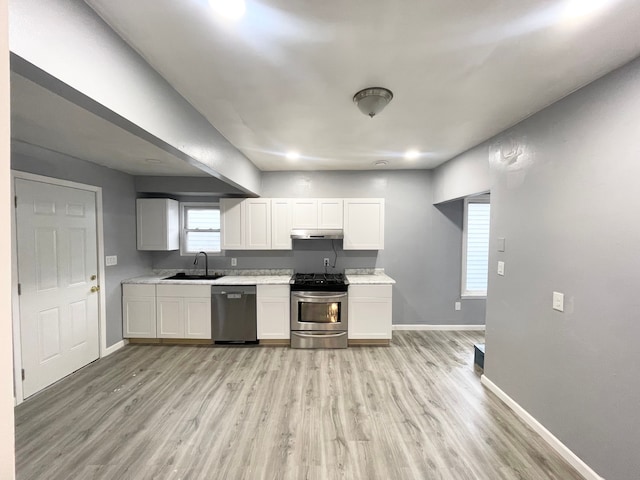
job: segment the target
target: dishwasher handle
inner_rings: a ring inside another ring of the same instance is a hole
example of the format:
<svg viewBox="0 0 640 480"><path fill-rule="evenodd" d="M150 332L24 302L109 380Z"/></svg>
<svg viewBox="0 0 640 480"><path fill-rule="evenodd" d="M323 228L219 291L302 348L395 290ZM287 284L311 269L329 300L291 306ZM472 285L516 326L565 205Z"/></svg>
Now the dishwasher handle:
<svg viewBox="0 0 640 480"><path fill-rule="evenodd" d="M256 287L251 285L250 286L236 285L231 285L227 286L212 286L212 290L211 292L212 296L219 295L228 295L232 294L247 295L256 295Z"/></svg>

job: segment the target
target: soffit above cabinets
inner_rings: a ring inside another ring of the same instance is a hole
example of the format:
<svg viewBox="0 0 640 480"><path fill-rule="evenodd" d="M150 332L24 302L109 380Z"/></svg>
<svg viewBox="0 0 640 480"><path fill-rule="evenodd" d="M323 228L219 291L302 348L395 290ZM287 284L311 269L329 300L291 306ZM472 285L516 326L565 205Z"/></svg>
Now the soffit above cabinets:
<svg viewBox="0 0 640 480"><path fill-rule="evenodd" d="M138 137L17 74L11 73L11 132L12 140L40 147L134 175L197 176L208 176L206 173L150 143Z"/></svg>

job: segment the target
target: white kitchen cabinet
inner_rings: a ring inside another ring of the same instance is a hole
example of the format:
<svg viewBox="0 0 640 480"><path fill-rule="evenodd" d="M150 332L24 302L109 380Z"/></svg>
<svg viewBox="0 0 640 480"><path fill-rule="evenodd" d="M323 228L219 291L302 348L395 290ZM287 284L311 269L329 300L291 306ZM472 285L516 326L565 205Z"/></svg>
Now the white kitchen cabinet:
<svg viewBox="0 0 640 480"><path fill-rule="evenodd" d="M322 199L293 199L293 211L292 228L297 229L343 229L343 199L324 198Z"/></svg>
<svg viewBox="0 0 640 480"><path fill-rule="evenodd" d="M156 301L157 329L157 338L184 338L183 300L178 297L157 296Z"/></svg>
<svg viewBox="0 0 640 480"><path fill-rule="evenodd" d="M343 199L335 199L327 198L325 199L318 199L318 219L317 228L322 229L343 229Z"/></svg>
<svg viewBox="0 0 640 480"><path fill-rule="evenodd" d="M156 198L136 199L137 227L137 250L167 251L179 249L179 202L170 199Z"/></svg>
<svg viewBox="0 0 640 480"><path fill-rule="evenodd" d="M240 250L245 248L245 206L244 199L220 199L221 217L221 250Z"/></svg>
<svg viewBox="0 0 640 480"><path fill-rule="evenodd" d="M350 285L349 289L348 324L348 339L362 339L389 340L392 336L392 285Z"/></svg>
<svg viewBox="0 0 640 480"><path fill-rule="evenodd" d="M257 198L253 199L221 199L221 250L267 250L271 249L272 240L271 199L265 198Z"/></svg>
<svg viewBox="0 0 640 480"><path fill-rule="evenodd" d="M256 198L254 199L248 199L244 201L245 207L245 231L244 235L245 241L245 249L252 250L267 250L271 249L272 242L271 233L272 229L271 220L271 199L265 198Z"/></svg>
<svg viewBox="0 0 640 480"><path fill-rule="evenodd" d="M211 339L211 285L176 285L169 284L156 286L157 338L206 339Z"/></svg>
<svg viewBox="0 0 640 480"><path fill-rule="evenodd" d="M290 289L289 285L257 285L256 289L257 297L257 336L259 340L281 340L290 338Z"/></svg>
<svg viewBox="0 0 640 480"><path fill-rule="evenodd" d="M313 229L317 228L318 220L318 206L317 199L293 199L292 204L293 211L292 214L292 229Z"/></svg>
<svg viewBox="0 0 640 480"><path fill-rule="evenodd" d="M384 199L378 198L370 198L358 199L354 198L352 199L344 199L344 235L343 246L344 250L384 250Z"/></svg>
<svg viewBox="0 0 640 480"><path fill-rule="evenodd" d="M156 296L155 285L130 285L126 284L122 286L123 292L122 304L123 306L123 338L156 338Z"/></svg>
<svg viewBox="0 0 640 480"><path fill-rule="evenodd" d="M277 199L271 199L271 249L276 250L292 250L292 245L291 233L292 225L292 200L288 199Z"/></svg>

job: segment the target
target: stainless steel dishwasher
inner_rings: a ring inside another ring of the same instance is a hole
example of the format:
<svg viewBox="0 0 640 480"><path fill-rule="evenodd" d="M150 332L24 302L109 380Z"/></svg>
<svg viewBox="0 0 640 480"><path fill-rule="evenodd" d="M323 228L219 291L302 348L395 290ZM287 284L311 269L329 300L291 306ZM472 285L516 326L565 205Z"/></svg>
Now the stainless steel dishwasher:
<svg viewBox="0 0 640 480"><path fill-rule="evenodd" d="M211 307L213 341L217 344L257 344L257 328L256 319L257 315L256 306L256 286L212 286Z"/></svg>

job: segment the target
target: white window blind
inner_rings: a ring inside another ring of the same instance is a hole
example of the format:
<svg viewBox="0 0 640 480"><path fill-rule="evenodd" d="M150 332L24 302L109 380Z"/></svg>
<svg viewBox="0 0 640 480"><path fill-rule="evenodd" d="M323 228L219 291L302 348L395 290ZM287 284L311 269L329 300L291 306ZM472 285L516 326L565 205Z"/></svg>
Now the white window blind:
<svg viewBox="0 0 640 480"><path fill-rule="evenodd" d="M220 252L220 213L218 205L203 205L183 204L183 222L181 250L183 254L194 254L200 251L204 251L208 253L215 253Z"/></svg>
<svg viewBox="0 0 640 480"><path fill-rule="evenodd" d="M489 244L490 212L490 204L485 201L475 202L471 200L466 203L466 211L465 240L466 251L464 253L464 278L463 295L469 295L486 296L487 287Z"/></svg>

